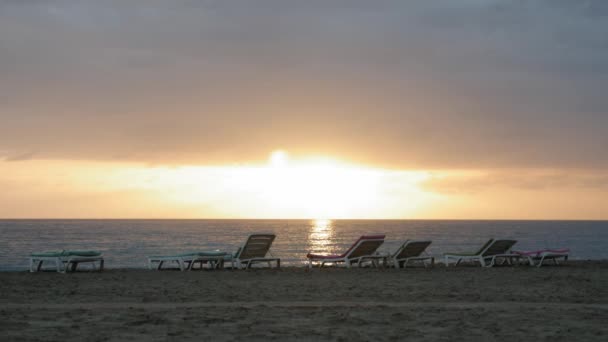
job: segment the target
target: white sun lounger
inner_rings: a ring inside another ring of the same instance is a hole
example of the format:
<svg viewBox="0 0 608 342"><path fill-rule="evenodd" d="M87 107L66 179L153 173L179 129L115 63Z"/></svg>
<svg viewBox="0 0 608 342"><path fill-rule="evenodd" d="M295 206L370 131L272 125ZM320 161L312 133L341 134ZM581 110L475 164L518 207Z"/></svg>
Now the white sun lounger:
<svg viewBox="0 0 608 342"><path fill-rule="evenodd" d="M273 234L251 234L248 238L244 245L238 249L234 255L225 259L225 261L231 262L233 268L239 269L244 268L249 269L253 264L260 263L266 263L270 268L273 261L276 265L276 268L280 268L280 258L273 257L270 251L270 248L276 236ZM270 258L266 256L270 254Z"/></svg>
<svg viewBox="0 0 608 342"><path fill-rule="evenodd" d="M168 256L152 256L148 257L148 268L151 269L161 270L164 263L176 263L181 271L192 270L195 264L199 263L202 269L203 264L208 263L210 264L212 269L223 268L224 262L224 257L229 253L218 251L211 251L207 252L194 252ZM153 267L155 263L157 267Z"/></svg>
<svg viewBox="0 0 608 342"><path fill-rule="evenodd" d="M37 272L41 271L44 262L51 262L55 265L55 269L57 272L64 273L68 271L76 271L78 264L85 263L91 263L95 269L96 263L98 263L98 270L102 271L104 267L104 259L101 253L97 251L90 251L74 250L72 251L66 250L58 251L36 253L32 253L30 256L30 272Z"/></svg>
<svg viewBox="0 0 608 342"><path fill-rule="evenodd" d="M511 264L511 259L519 259L519 255L510 251L512 246L518 241L514 240L499 240L489 239L480 250L474 253L445 253L444 255L446 268L449 264L451 259L455 259L455 263L456 267L461 261L468 261L479 262L482 267L491 267L495 265L497 259L501 258Z"/></svg>
<svg viewBox="0 0 608 342"><path fill-rule="evenodd" d="M530 266L542 267L544 260L553 260L555 265L559 265L558 259L562 258L564 262L568 260L570 250L566 248L561 249L545 249L534 251L515 251L513 252L528 260Z"/></svg>
<svg viewBox="0 0 608 342"><path fill-rule="evenodd" d="M430 256L426 251L427 247L433 242L431 241L424 241L406 240L403 244L395 253L390 256L390 261L393 266L398 269L401 267L405 268L409 262L421 262L427 268L427 261L430 261L430 267L434 266L434 257Z"/></svg>
<svg viewBox="0 0 608 342"><path fill-rule="evenodd" d="M360 267L365 261L371 261L374 266L378 267L378 261L382 260L385 266L389 255L380 255L374 254L376 251L384 242L385 235L364 235L359 238L347 251L341 254L317 254L310 252L307 255L309 268L313 268L313 263L317 263L321 268L327 263L331 263L333 264L344 263L348 269L355 263Z"/></svg>

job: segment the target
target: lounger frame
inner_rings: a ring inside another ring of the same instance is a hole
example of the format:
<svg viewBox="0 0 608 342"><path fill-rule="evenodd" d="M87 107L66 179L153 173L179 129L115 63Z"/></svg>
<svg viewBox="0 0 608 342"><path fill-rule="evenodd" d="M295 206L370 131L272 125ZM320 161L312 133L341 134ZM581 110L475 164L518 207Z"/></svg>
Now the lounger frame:
<svg viewBox="0 0 608 342"><path fill-rule="evenodd" d="M161 270L164 263L176 263L181 271L188 271L192 270L195 264L199 263L201 268L206 263L210 264L212 269L219 269L223 268L225 255L209 256L205 256L193 254L194 255L170 256L158 256L148 257L148 268L151 269ZM156 267L153 265L156 263Z"/></svg>
<svg viewBox="0 0 608 342"><path fill-rule="evenodd" d="M94 268L98 262L98 271L102 271L104 268L104 260L103 256L93 256L89 257L85 256L60 256L56 257L46 256L32 256L30 259L30 272L37 272L41 271L44 262L51 262L55 264L56 271L60 273L65 273L69 271L73 272L76 271L78 264L83 263L92 263Z"/></svg>
<svg viewBox="0 0 608 342"><path fill-rule="evenodd" d="M498 240L490 239L477 253L469 255L454 253L448 253L444 254L445 261L445 266L448 267L451 259L455 259L455 267L463 261L479 262L482 267L491 267L495 265L497 260L500 258L505 262L512 264L519 260L520 255L510 251L512 246L518 241L514 240Z"/></svg>
<svg viewBox="0 0 608 342"><path fill-rule="evenodd" d="M270 269L271 268L274 261L276 268L280 268L280 258L272 256L270 248L277 235L272 234L251 234L248 238L244 245L240 247L232 258L228 260L232 264L232 268L241 269L248 269L257 263L266 263ZM270 254L270 258L266 256Z"/></svg>
<svg viewBox="0 0 608 342"><path fill-rule="evenodd" d="M381 261L383 265L387 265L389 256L385 254L375 254L377 249L384 243L384 235L371 237L367 238L363 236L356 241L347 251L347 252L334 258L330 258L320 255L316 255L309 253L307 256L309 270L313 267L314 263L317 263L320 268L324 267L326 263L331 263L336 265L343 262L348 269L355 263L360 268L364 262L371 262L374 267L379 267Z"/></svg>
<svg viewBox="0 0 608 342"><path fill-rule="evenodd" d="M540 268L545 260L552 260L555 265L559 265L558 259L562 259L565 263L568 259L569 255L569 251L563 252L544 251L535 255L519 255L523 258L526 258L530 266L534 266Z"/></svg>
<svg viewBox="0 0 608 342"><path fill-rule="evenodd" d="M398 269L402 267L406 268L409 262L415 263L416 262L420 262L426 267L434 267L435 258L429 254L426 250L433 241L411 240L406 240L396 252L390 257L390 261L393 266Z"/></svg>

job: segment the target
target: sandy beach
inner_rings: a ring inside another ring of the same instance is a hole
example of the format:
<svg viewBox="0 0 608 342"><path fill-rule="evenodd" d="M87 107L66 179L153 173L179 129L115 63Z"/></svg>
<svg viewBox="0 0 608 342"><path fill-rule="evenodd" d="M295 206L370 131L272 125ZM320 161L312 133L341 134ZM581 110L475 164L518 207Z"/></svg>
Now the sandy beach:
<svg viewBox="0 0 608 342"><path fill-rule="evenodd" d="M572 262L565 266L536 269L527 267L500 267L485 269L471 267L397 270L385 269L323 269L285 268L278 270L159 272L143 270L110 270L99 273L84 272L72 274L9 272L0 273L0 326L3 341L185 341L287 340L392 340L429 341L465 340L474 341L604 341L608 335L608 286L608 262Z"/></svg>

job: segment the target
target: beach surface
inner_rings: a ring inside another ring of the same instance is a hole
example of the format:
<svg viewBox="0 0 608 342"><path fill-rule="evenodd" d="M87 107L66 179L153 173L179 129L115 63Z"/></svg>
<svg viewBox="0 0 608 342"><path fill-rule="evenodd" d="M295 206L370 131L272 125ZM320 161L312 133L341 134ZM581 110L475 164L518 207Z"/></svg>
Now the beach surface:
<svg viewBox="0 0 608 342"><path fill-rule="evenodd" d="M390 269L313 269L297 268L179 272L175 271L109 270L102 272L81 272L72 274L11 272L0 272L0 328L2 341L174 341L301 340L364 341L387 340L433 341L606 341L608 337L608 262L586 261L537 269L525 266L484 269L478 267Z"/></svg>

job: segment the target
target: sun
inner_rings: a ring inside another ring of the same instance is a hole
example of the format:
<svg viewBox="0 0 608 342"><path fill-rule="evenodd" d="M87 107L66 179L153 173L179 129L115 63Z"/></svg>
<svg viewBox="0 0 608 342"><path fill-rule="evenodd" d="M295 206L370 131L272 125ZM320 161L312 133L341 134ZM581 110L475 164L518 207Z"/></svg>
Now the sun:
<svg viewBox="0 0 608 342"><path fill-rule="evenodd" d="M276 150L271 153L269 160L270 165L274 167L284 167L288 164L289 156L287 152L283 150Z"/></svg>

